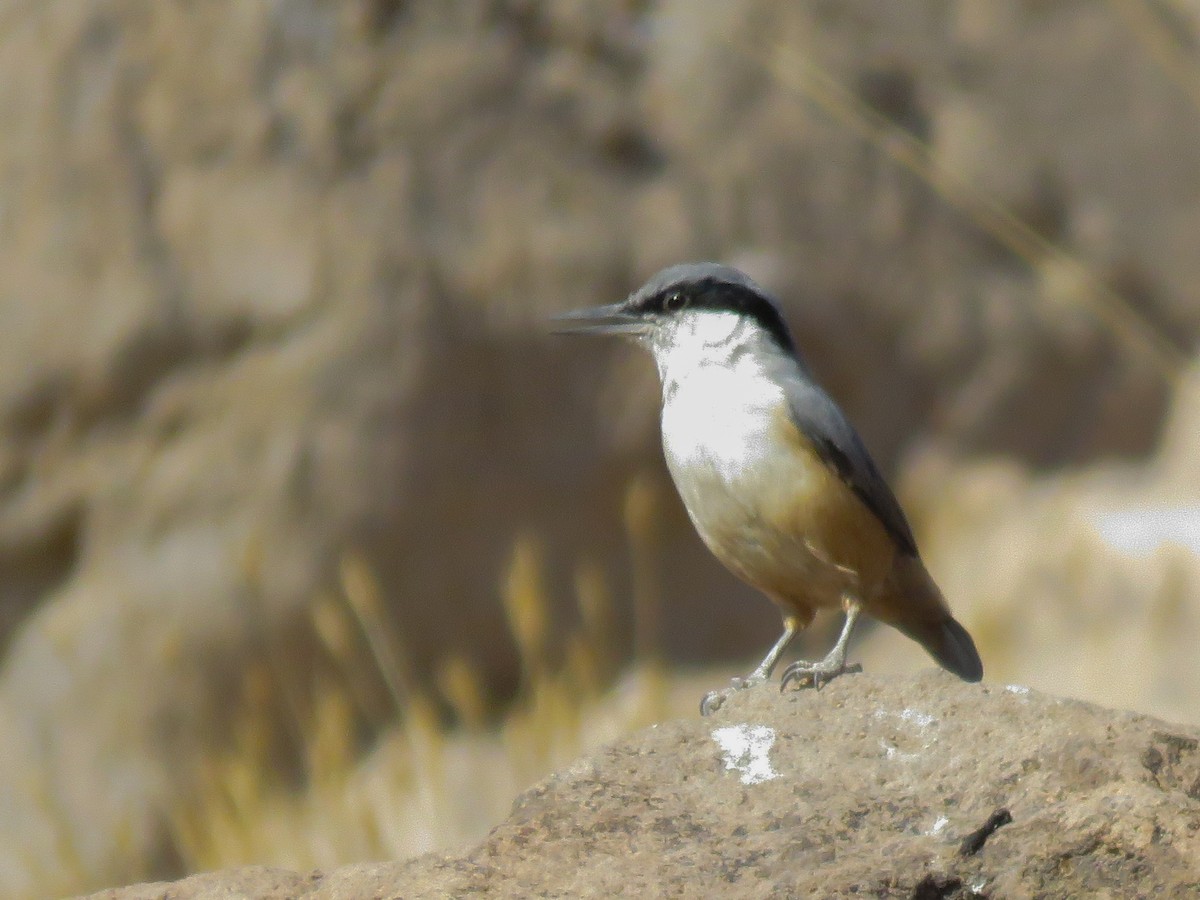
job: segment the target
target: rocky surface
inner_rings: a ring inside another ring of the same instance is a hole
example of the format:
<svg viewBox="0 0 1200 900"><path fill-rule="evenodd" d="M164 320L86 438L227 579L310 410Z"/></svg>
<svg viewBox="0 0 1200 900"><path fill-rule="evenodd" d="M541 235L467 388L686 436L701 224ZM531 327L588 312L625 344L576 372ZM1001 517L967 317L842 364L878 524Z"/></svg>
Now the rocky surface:
<svg viewBox="0 0 1200 900"><path fill-rule="evenodd" d="M1200 730L1052 697L1015 686L961 684L943 672L929 671L907 679L844 676L821 691L783 694L771 684L733 699L712 718L664 723L580 760L518 798L512 815L477 846L459 854L425 856L405 863L365 864L303 875L270 869L246 869L101 892L93 900L188 900L202 898L527 896L647 896L981 898L1112 896L1191 896L1200 890Z"/></svg>
<svg viewBox="0 0 1200 900"><path fill-rule="evenodd" d="M306 678L320 656L296 623L349 547L371 560L419 676L454 649L477 659L495 697L509 693L518 674L497 588L517 533L535 533L545 545L551 591L567 608L575 561L597 561L622 599L631 580L621 502L630 477L645 470L664 487L653 422L657 391L648 363L617 348L554 344L541 331L548 312L616 299L663 263L713 256L744 265L783 297L802 344L889 470L930 433L970 453L1002 453L1040 467L1146 451L1157 438L1168 391L1146 356L1098 323L1070 270L1013 254L916 176L835 120L771 68L780 50L813 62L903 131L927 142L933 158L1076 254L1182 345L1197 334L1200 116L1109 6L1083 0L1046 4L899 2L780 3L767 0L532 3L510 0L159 4L153 0L6 4L0 31L0 540L0 894L109 880L136 871L175 871L159 814L187 791L187 771L228 740L228 709L268 643ZM673 658L749 657L775 635L775 612L712 563L666 490L653 552L671 625L652 636ZM1187 46L1197 30L1192 8L1172 3L1171 32Z"/></svg>

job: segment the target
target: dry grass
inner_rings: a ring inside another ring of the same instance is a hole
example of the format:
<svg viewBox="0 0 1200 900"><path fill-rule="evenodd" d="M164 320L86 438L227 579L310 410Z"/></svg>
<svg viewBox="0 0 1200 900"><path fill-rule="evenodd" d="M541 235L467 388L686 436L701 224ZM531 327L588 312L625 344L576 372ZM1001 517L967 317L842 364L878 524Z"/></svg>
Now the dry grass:
<svg viewBox="0 0 1200 900"><path fill-rule="evenodd" d="M761 62L776 83L812 105L850 133L870 144L879 154L916 175L932 187L944 203L963 212L979 228L1026 263L1050 289L1042 291L1041 299L1067 303L1084 311L1129 352L1145 357L1173 390L1180 385L1188 358L1141 310L1104 278L1088 260L1042 235L1007 204L964 179L940 162L932 144L915 136L867 103L817 60L791 46L779 45L764 54L750 47L732 46L746 61ZM1115 5L1145 27L1138 30L1153 59L1167 70L1168 74L1194 88L1200 81L1195 64L1185 68L1178 64L1178 53L1153 52L1155 48L1173 47L1171 38L1156 28L1157 19L1143 0L1114 0ZM1200 88L1190 92L1200 99Z"/></svg>
<svg viewBox="0 0 1200 900"><path fill-rule="evenodd" d="M516 795L584 751L667 715L668 687L652 643L658 604L653 550L658 516L653 488L640 478L629 487L626 510L635 570L635 614L639 622L638 661L625 679L612 688L616 652L611 642L613 606L601 573L585 564L576 572L575 589L580 625L563 646L551 646L553 628L539 540L530 535L517 537L503 581L504 610L523 665L519 696L498 721L492 721L481 675L467 657L450 655L438 665L432 694L419 687L367 564L351 556L343 563L340 590L318 599L311 608L311 628L337 667L314 674L310 683L281 684L282 673L268 662L247 672L234 719L232 748L208 762L190 802L168 814L176 850L186 870L197 871L248 863L275 864L301 869L379 858L402 858L426 851L456 847L478 838L507 814ZM376 722L379 737L365 758L360 752L356 723L378 714L359 686L373 681L385 685L392 725ZM276 728L281 700L290 717L291 738L300 749L302 776L280 770ZM447 728L447 707L455 724Z"/></svg>

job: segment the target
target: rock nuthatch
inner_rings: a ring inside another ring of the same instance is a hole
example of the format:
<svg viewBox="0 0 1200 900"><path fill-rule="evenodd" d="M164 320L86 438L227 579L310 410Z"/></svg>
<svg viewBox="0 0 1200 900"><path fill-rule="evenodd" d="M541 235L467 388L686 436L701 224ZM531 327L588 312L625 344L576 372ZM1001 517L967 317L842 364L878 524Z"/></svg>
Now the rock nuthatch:
<svg viewBox="0 0 1200 900"><path fill-rule="evenodd" d="M662 384L661 434L667 465L694 526L709 549L733 573L771 598L783 612L784 633L748 677L734 679L729 691L708 693L700 706L705 715L720 707L730 692L766 681L794 636L811 623L817 610L842 606L847 618L836 644L822 661L794 661L782 674L781 689L791 681L816 687L844 672L861 670L846 663L848 638L861 611L892 626L921 644L941 666L969 682L982 679L982 664L970 635L955 619L922 562L906 516L843 411L815 381L798 353L777 303L749 277L734 268L712 263L675 265L660 272L621 303L561 315L556 320L559 332L624 335L653 353Z"/></svg>

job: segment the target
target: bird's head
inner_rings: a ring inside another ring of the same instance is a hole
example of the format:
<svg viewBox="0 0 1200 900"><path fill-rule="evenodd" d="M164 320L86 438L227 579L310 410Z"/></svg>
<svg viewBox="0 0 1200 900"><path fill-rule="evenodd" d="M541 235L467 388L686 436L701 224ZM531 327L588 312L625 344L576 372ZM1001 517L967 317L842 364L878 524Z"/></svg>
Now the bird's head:
<svg viewBox="0 0 1200 900"><path fill-rule="evenodd" d="M663 269L620 303L562 314L554 319L558 333L622 335L651 350L662 369L667 359L725 361L740 348L763 348L793 356L796 350L776 300L738 269L715 263L687 263Z"/></svg>

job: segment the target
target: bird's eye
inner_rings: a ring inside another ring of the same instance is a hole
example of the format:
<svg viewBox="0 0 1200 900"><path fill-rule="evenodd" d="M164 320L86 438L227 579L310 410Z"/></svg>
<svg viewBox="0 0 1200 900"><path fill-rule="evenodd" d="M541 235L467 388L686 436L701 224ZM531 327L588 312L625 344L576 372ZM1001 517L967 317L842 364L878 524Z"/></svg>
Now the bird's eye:
<svg viewBox="0 0 1200 900"><path fill-rule="evenodd" d="M676 312L683 309L687 303L685 295L680 292L673 292L666 297L664 304L665 311L672 312Z"/></svg>

